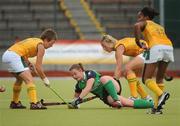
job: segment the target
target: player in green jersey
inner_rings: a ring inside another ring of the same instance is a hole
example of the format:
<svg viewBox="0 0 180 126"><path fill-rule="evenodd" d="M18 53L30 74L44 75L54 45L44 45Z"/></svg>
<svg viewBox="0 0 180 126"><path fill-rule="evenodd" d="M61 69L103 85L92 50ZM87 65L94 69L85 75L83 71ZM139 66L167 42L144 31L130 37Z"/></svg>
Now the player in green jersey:
<svg viewBox="0 0 180 126"><path fill-rule="evenodd" d="M75 86L75 90L74 99L71 103L71 107L74 108L78 108L77 106L85 96L91 93L95 95L101 99L104 103L112 107L117 108L125 107L144 108L152 108L153 106L153 102L151 101L147 101L142 99L132 100L124 97L120 95L121 91L121 88L120 83L117 82L113 77L105 75L103 76L99 73L95 71L91 70L84 70L83 66L79 63L80 64L73 64L70 68L69 70L73 79L77 80L77 84Z"/></svg>

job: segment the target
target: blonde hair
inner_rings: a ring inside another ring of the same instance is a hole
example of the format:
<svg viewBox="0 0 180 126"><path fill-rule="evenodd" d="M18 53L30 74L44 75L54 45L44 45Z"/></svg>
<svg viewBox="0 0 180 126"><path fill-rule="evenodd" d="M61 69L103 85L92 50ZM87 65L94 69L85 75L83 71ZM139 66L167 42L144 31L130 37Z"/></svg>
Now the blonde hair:
<svg viewBox="0 0 180 126"><path fill-rule="evenodd" d="M115 44L117 40L118 39L116 39L110 35L106 34L105 36L104 34L101 40L101 42L111 43Z"/></svg>

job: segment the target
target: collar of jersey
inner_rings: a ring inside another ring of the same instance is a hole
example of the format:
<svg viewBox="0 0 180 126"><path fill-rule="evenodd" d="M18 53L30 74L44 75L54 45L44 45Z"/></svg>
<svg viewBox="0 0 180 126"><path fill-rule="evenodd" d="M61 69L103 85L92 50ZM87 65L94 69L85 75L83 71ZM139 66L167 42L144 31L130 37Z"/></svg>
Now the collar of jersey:
<svg viewBox="0 0 180 126"><path fill-rule="evenodd" d="M85 72L83 72L83 80L86 81L87 79Z"/></svg>

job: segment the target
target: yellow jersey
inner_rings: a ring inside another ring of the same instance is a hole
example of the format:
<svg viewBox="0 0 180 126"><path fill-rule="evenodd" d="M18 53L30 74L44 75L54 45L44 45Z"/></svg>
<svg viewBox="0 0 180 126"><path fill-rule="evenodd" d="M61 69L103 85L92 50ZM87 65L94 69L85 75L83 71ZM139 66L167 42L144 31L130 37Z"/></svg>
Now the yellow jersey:
<svg viewBox="0 0 180 126"><path fill-rule="evenodd" d="M43 42L43 40L39 38L29 38L25 39L16 43L9 48L8 50L11 51L15 52L22 57L27 58L28 58L32 57L37 56L37 48L38 44L44 43Z"/></svg>
<svg viewBox="0 0 180 126"><path fill-rule="evenodd" d="M135 39L136 38L124 38L122 39L117 41L114 47L116 49L118 46L123 45L125 49L124 53L123 54L123 55L130 56L134 57L140 54L145 50L141 48L136 44ZM143 40L140 41L144 43L147 45L147 43Z"/></svg>
<svg viewBox="0 0 180 126"><path fill-rule="evenodd" d="M143 32L142 33L150 49L152 46L159 45L168 45L172 46L172 43L168 37L166 36L164 28L158 24L152 21L149 20L145 22L147 23L145 28Z"/></svg>

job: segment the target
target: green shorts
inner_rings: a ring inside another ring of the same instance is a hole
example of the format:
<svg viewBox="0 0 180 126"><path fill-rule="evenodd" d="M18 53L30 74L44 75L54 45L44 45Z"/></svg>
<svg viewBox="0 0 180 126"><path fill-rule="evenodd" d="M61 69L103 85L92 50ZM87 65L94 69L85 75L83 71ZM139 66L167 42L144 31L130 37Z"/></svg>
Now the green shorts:
<svg viewBox="0 0 180 126"><path fill-rule="evenodd" d="M100 81L100 76L96 78L94 83L93 86L91 93L92 93L98 97L106 104L110 106L111 106L108 102L107 98L109 95L109 94L104 87L104 86ZM119 95L121 94L121 91L120 89L120 92L116 93ZM118 82L120 86L120 88L121 88L121 84Z"/></svg>
<svg viewBox="0 0 180 126"><path fill-rule="evenodd" d="M103 85L102 86L98 88L92 92L93 94L100 98L100 100L102 100L106 105L111 106L111 103L110 105L107 98L109 95L109 94L106 90ZM119 95L122 93L120 92L116 93Z"/></svg>

